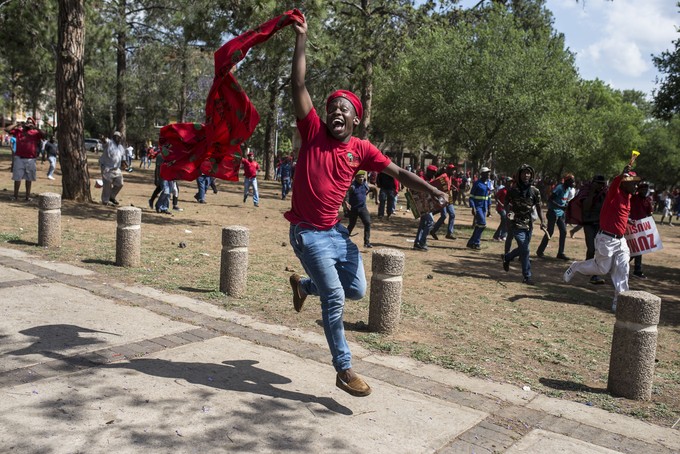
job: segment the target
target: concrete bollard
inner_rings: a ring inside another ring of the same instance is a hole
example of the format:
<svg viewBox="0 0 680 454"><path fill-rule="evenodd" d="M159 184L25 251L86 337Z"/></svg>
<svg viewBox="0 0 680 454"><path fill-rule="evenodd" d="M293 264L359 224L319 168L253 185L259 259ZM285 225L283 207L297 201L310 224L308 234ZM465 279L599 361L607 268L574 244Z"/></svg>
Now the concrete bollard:
<svg viewBox="0 0 680 454"><path fill-rule="evenodd" d="M38 238L38 244L43 247L54 248L61 246L61 195L54 193L43 193L39 195L39 215Z"/></svg>
<svg viewBox="0 0 680 454"><path fill-rule="evenodd" d="M641 291L628 291L618 294L616 318L613 336L608 381L608 391L614 395L637 400L651 400L658 332L657 327L660 317L661 299L655 295Z"/></svg>
<svg viewBox="0 0 680 454"><path fill-rule="evenodd" d="M392 249L380 249L373 252L372 257L372 271L369 310L369 331L384 333L390 333L396 330L400 319L402 287L402 280L405 258L402 252Z"/></svg>
<svg viewBox="0 0 680 454"><path fill-rule="evenodd" d="M230 296L237 297L242 296L245 292L247 280L249 231L246 227L238 226L231 226L222 228L222 244L220 278L220 291Z"/></svg>
<svg viewBox="0 0 680 454"><path fill-rule="evenodd" d="M136 267L140 265L141 233L141 225L142 209L134 207L123 207L117 209L117 225L116 248L116 265L126 267Z"/></svg>

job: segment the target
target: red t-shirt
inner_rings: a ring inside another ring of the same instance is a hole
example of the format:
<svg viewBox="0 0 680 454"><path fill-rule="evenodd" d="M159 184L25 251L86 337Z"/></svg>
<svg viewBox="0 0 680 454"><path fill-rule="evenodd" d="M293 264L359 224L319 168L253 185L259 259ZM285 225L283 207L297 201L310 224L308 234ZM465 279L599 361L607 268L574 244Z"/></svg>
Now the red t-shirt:
<svg viewBox="0 0 680 454"><path fill-rule="evenodd" d="M242 162L244 170L244 174L246 178L252 178L256 177L257 172L260 168L259 164L255 161L253 160L252 162L247 159L242 159Z"/></svg>
<svg viewBox="0 0 680 454"><path fill-rule="evenodd" d="M16 139L16 149L15 156L22 158L27 158L36 159L40 147L40 142L42 138L42 133L37 129L14 128L10 132Z"/></svg>
<svg viewBox="0 0 680 454"><path fill-rule="evenodd" d="M653 203L651 197L644 197L636 194L631 197L630 206L630 218L633 220L637 220L642 219L649 216L653 213Z"/></svg>
<svg viewBox="0 0 680 454"><path fill-rule="evenodd" d="M496 192L496 202L497 200L496 208L497 212L501 213L500 212L506 209L505 204L505 200L508 192L508 188L507 186L503 186L503 188L502 188Z"/></svg>
<svg viewBox="0 0 680 454"><path fill-rule="evenodd" d="M295 171L292 192L292 209L283 215L291 224L306 224L320 230L328 230L340 221L338 210L357 171L361 170L381 172L392 162L367 140L361 140L352 136L347 144L332 137L313 108L305 119L296 121L302 142Z"/></svg>
<svg viewBox="0 0 680 454"><path fill-rule="evenodd" d="M620 185L622 177L620 174L611 182L600 213L600 229L613 234L624 235L627 225L630 209L630 201L631 195L624 192L620 189Z"/></svg>

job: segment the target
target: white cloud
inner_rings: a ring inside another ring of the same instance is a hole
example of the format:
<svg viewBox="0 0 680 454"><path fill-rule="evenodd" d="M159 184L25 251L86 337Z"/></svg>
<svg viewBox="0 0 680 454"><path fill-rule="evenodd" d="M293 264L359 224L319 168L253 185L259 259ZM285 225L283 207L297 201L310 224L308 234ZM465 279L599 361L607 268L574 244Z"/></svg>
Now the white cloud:
<svg viewBox="0 0 680 454"><path fill-rule="evenodd" d="M627 40L615 39L611 39L602 40L590 46L581 54L581 58L586 59L591 59L595 66L603 68L607 66L626 76L635 77L640 77L646 72L652 69L652 65L643 55L638 45L634 42Z"/></svg>
<svg viewBox="0 0 680 454"><path fill-rule="evenodd" d="M639 89L648 93L652 90L657 71L652 62L652 56L673 48L673 41L680 37L676 27L680 20L680 15L676 0L579 0L547 0L547 7L553 11L557 30L565 33L567 45L576 53L576 63L582 76L587 79L600 78L614 87Z"/></svg>
<svg viewBox="0 0 680 454"><path fill-rule="evenodd" d="M602 13L598 39L586 49L583 56L584 60L591 59L593 64L598 67L606 66L623 75L634 77L640 77L655 69L651 61L651 56L671 47L673 40L679 38L674 24L678 17L677 7L670 2L657 0L642 2L631 0L618 0L613 2L598 2L593 14ZM596 3L590 0L587 7Z"/></svg>

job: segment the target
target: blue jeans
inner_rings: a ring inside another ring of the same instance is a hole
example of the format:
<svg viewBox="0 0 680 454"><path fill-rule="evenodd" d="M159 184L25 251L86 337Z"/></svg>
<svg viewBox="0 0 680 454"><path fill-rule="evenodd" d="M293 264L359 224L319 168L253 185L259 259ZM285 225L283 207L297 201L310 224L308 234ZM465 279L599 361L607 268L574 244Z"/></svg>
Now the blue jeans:
<svg viewBox="0 0 680 454"><path fill-rule="evenodd" d="M420 246L426 246L428 236L434 224L434 219L432 213L426 213L420 217L419 225L414 243Z"/></svg>
<svg viewBox="0 0 680 454"><path fill-rule="evenodd" d="M479 246L481 242L482 233L486 227L486 207L475 207L475 226L472 235L468 241L467 245L470 246L474 245Z"/></svg>
<svg viewBox="0 0 680 454"><path fill-rule="evenodd" d="M529 247L532 235L532 229L527 230L523 229L511 228L511 234L517 243L517 247L504 255L504 260L509 262L513 260L517 257L519 257L521 263L523 278L531 278L531 267L529 257L530 254ZM508 241L506 245L510 242Z"/></svg>
<svg viewBox="0 0 680 454"><path fill-rule="evenodd" d="M286 198L287 195L290 191L292 186L291 183L291 178L289 177L284 177L281 179L282 189L282 200Z"/></svg>
<svg viewBox="0 0 680 454"><path fill-rule="evenodd" d="M245 177L244 180L244 202L247 197L249 192L251 186L253 190L253 202L256 206L259 202L259 198L257 181L256 177L251 178Z"/></svg>
<svg viewBox="0 0 680 454"><path fill-rule="evenodd" d="M506 238L508 233L507 220L507 214L506 210L497 211L500 217L500 222L498 228L494 234L493 238L498 240Z"/></svg>
<svg viewBox="0 0 680 454"><path fill-rule="evenodd" d="M48 156L48 159L50 167L49 167L47 175L48 177L53 176L56 166L57 161L57 157L55 156Z"/></svg>
<svg viewBox="0 0 680 454"><path fill-rule="evenodd" d="M385 208L387 205L387 215L389 216L393 214L396 209L396 192L393 190L387 190L381 189L379 193L379 198L378 217L382 217L385 213Z"/></svg>
<svg viewBox="0 0 680 454"><path fill-rule="evenodd" d="M197 181L198 189L198 193L194 197L199 201L205 201L205 195L209 186L210 182L210 177L206 175L202 175L198 177Z"/></svg>
<svg viewBox="0 0 680 454"><path fill-rule="evenodd" d="M321 303L324 332L331 352L333 366L337 372L351 368L351 353L345 337L343 322L344 303L346 298L356 300L363 298L366 292L366 279L361 256L358 248L349 238L349 231L339 223L329 230L322 231L303 225L291 225L289 233L290 241L294 251L309 277L301 280L300 285L306 294L319 296Z"/></svg>
<svg viewBox="0 0 680 454"><path fill-rule="evenodd" d="M566 229L565 215L558 216L553 209L549 209L547 213L547 231L552 238L555 226L557 225L559 232L559 237L558 256L563 255L565 247L567 228ZM548 237L545 234L537 250L537 254L540 255L544 253L549 241Z"/></svg>
<svg viewBox="0 0 680 454"><path fill-rule="evenodd" d="M455 210L453 204L449 204L441 210L440 217L435 223L431 231L435 234L443 224L448 214L449 219L448 223L447 234L452 236L454 232L455 216Z"/></svg>
<svg viewBox="0 0 680 454"><path fill-rule="evenodd" d="M162 189L161 193L155 205L156 212L161 212L168 211L170 202L171 185L171 181L163 180L160 186Z"/></svg>

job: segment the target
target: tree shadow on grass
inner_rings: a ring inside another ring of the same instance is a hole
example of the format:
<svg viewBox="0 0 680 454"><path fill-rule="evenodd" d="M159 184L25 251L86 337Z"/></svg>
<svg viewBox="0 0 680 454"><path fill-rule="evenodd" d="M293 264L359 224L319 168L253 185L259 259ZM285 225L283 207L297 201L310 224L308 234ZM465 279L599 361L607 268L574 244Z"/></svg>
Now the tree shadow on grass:
<svg viewBox="0 0 680 454"><path fill-rule="evenodd" d="M117 221L117 213L115 207L108 207L96 202L92 203L80 203L69 201L62 201L62 215L76 219L108 221L115 225ZM148 205L139 207L142 211L142 224L167 225L185 226L189 225L197 228L210 225L210 222L201 220L188 220L181 217L181 215L175 216L169 216L165 214L158 214L153 210L149 210ZM121 203L120 207L131 206L127 204L121 198Z"/></svg>
<svg viewBox="0 0 680 454"><path fill-rule="evenodd" d="M608 394L607 388L595 388L585 385L584 384L566 380L551 379L542 377L539 380L540 383L547 387L557 390L566 391L585 392L597 394Z"/></svg>
<svg viewBox="0 0 680 454"><path fill-rule="evenodd" d="M9 240L8 243L16 245L29 246L38 246L40 245L36 242L28 241L20 239L16 239L12 240Z"/></svg>
<svg viewBox="0 0 680 454"><path fill-rule="evenodd" d="M354 322L343 321L343 326L345 331L360 332L370 332L368 324L362 320ZM323 328L323 321L320 319L316 321L317 325Z"/></svg>
<svg viewBox="0 0 680 454"><path fill-rule="evenodd" d="M109 266L116 266L116 265L115 261L100 259L83 259L82 262L84 263L91 264L95 264Z"/></svg>
<svg viewBox="0 0 680 454"><path fill-rule="evenodd" d="M178 289L184 291L192 293L199 293L206 294L214 292L218 290L214 289L203 289L191 287L181 286L179 286Z"/></svg>
<svg viewBox="0 0 680 454"><path fill-rule="evenodd" d="M533 258L532 263L532 275L538 285L528 288L526 292L503 295L509 302L527 298L568 304L592 306L605 312L610 312L614 292L609 276L604 277L608 284L602 286L594 286L588 283L588 277L579 275L569 284L562 282L562 276L568 265L564 261L550 258L540 259ZM517 260L512 261L509 274L503 271L499 253L493 253L487 250L474 253L466 251L456 252L456 262L439 260L427 262L432 268L432 273L454 277L461 277L495 281L501 284L506 281L522 281L521 268ZM650 265L644 263L644 269L649 278L642 280L631 277L629 283L631 290L642 290L659 296L661 300L660 326L680 326L680 301L677 290L677 270L669 267Z"/></svg>

